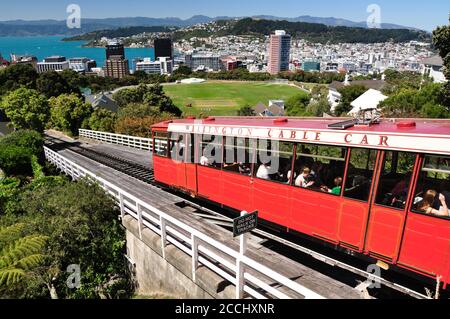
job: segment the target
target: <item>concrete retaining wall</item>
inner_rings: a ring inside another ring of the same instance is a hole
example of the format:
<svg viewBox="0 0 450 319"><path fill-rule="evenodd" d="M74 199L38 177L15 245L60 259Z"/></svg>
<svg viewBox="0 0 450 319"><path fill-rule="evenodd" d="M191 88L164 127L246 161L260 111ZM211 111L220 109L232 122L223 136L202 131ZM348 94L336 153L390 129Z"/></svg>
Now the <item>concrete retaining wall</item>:
<svg viewBox="0 0 450 319"><path fill-rule="evenodd" d="M201 267L197 270L195 284L192 279L191 257L172 245L168 245L165 249L166 261L162 256L161 243L160 236L148 229L144 228L142 232L142 241L139 237L138 224L136 220L130 216L126 216L123 221L123 225L126 227L127 251L129 257L135 264L134 272L136 283L136 293L140 295L145 295L162 294L184 299L225 299L235 298L235 287L208 269Z"/></svg>

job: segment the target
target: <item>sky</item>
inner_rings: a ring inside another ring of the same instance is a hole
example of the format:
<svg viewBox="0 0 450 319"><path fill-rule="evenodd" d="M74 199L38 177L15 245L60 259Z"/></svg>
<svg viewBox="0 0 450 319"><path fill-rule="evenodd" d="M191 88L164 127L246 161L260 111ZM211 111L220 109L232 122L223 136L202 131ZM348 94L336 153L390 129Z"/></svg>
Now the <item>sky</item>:
<svg viewBox="0 0 450 319"><path fill-rule="evenodd" d="M64 21L68 15L65 10L70 3L78 4L81 8L82 18L102 18L142 16L159 18L164 17L177 17L185 19L195 15L220 16L248 16L264 14L285 17L293 17L305 15L342 18L354 21L366 21L368 16L367 9L368 5L376 4L381 7L381 23L393 23L422 29L430 31L439 25L448 24L450 9L450 0L368 0L346 0L342 1L334 0L231 0L224 1L220 0L67 0L22 0L20 1L2 1L0 13L0 21L20 19L29 20L55 19Z"/></svg>

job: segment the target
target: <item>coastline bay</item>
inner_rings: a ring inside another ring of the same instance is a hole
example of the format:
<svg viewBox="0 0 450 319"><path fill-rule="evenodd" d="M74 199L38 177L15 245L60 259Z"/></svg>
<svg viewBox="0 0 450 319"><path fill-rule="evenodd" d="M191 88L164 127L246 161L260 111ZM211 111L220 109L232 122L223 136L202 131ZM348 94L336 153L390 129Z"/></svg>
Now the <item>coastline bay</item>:
<svg viewBox="0 0 450 319"><path fill-rule="evenodd" d="M53 55L61 55L67 58L81 57L85 57L96 60L98 66L103 67L105 60L105 48L100 48L82 47L87 42L81 41L61 41L65 36L39 36L37 37L0 37L0 53L5 59L10 60L10 54L24 55L27 54L36 56L40 62L46 57ZM130 63L131 68L133 64L133 59L148 57L154 59L154 48L126 48L126 56Z"/></svg>

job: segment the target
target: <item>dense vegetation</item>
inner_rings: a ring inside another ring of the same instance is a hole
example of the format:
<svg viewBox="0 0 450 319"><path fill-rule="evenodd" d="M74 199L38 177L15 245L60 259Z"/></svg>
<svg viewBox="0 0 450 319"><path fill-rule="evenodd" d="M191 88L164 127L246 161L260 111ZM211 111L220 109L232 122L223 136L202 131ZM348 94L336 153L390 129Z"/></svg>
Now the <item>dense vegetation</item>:
<svg viewBox="0 0 450 319"><path fill-rule="evenodd" d="M8 150L8 154L0 153L0 228L0 298L120 298L129 297L132 293L133 287L125 260L123 257L125 240L124 232L117 219L118 213L113 201L100 187L86 180L74 183L62 176L55 175L53 167L44 165L43 156L43 138L39 133L32 131L17 131L0 140L0 150ZM81 271L79 284L74 287L69 286L73 272L69 271L71 265L77 265Z"/></svg>

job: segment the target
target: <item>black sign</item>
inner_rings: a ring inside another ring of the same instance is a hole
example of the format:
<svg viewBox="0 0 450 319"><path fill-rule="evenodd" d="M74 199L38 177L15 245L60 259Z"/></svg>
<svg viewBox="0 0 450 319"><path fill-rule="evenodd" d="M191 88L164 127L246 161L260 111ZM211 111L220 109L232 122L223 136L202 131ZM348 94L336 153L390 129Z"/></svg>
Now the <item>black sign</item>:
<svg viewBox="0 0 450 319"><path fill-rule="evenodd" d="M254 212L253 212L237 218L233 220L233 231L234 237L236 237L252 231L252 230L257 228L258 220L258 212L256 211Z"/></svg>

